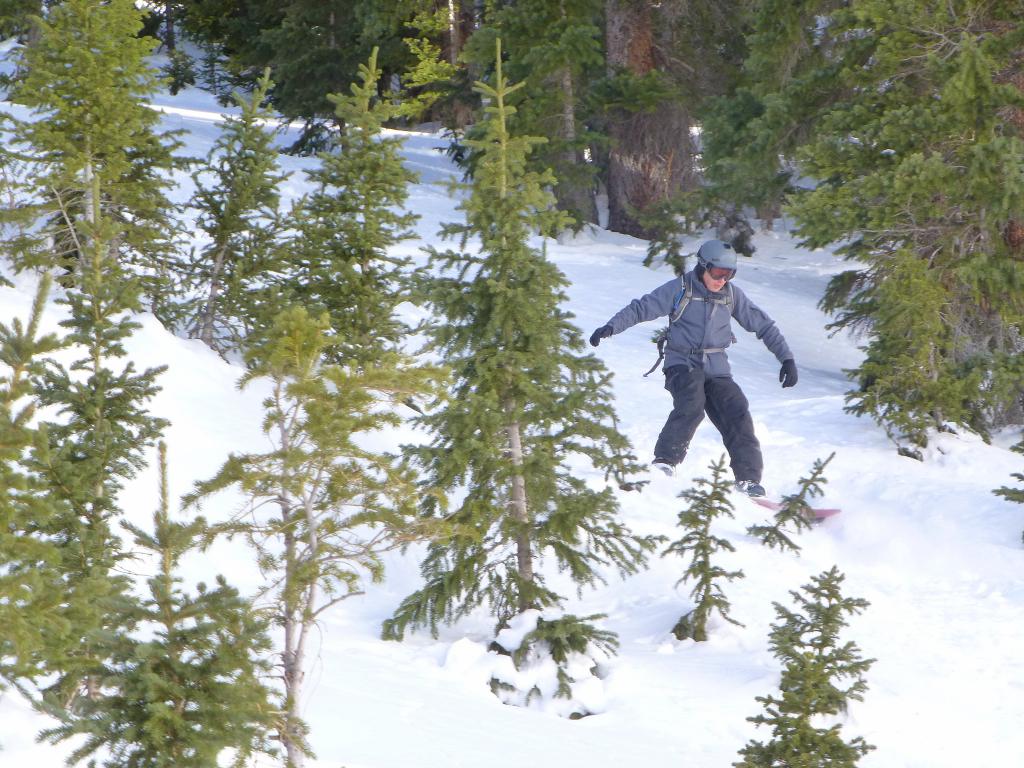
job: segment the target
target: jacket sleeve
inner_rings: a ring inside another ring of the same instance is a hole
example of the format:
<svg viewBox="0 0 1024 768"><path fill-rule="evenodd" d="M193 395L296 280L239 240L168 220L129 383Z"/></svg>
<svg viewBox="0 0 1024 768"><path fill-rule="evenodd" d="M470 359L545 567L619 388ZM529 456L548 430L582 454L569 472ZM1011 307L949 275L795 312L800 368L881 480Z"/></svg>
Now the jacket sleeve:
<svg viewBox="0 0 1024 768"><path fill-rule="evenodd" d="M780 362L795 358L785 339L772 318L748 298L742 290L733 285L734 297L733 317L744 329L755 334L777 358Z"/></svg>
<svg viewBox="0 0 1024 768"><path fill-rule="evenodd" d="M682 284L679 278L675 278L638 299L635 299L613 316L607 324L611 326L614 334L618 334L636 324L666 316L671 312L675 298L682 292Z"/></svg>

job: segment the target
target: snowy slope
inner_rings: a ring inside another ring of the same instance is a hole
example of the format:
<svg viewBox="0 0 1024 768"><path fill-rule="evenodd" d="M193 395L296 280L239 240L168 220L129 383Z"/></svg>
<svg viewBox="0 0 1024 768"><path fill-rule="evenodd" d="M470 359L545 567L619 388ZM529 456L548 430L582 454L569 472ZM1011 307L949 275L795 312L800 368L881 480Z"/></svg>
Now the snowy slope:
<svg viewBox="0 0 1024 768"><path fill-rule="evenodd" d="M604 626L620 634L621 652L610 663L598 715L577 721L501 705L485 687L497 657L485 651L491 623L485 614L443 630L439 640L419 633L398 644L378 640L380 623L418 583L418 551L390 557L388 581L339 606L324 622L305 709L321 768L454 768L458 766L600 768L624 766L728 766L749 738L768 738L744 720L761 709L753 697L774 691L780 670L766 647L773 601L789 602L788 593L835 564L847 575L846 593L872 603L846 633L876 663L868 675L869 691L843 721L845 736L861 735L878 749L860 762L866 768L997 768L1024 764L1024 552L1020 540L1024 509L992 495L1024 461L1007 449L1017 436L1007 433L991 446L970 435L938 437L923 463L899 457L874 423L844 414L845 369L860 359L854 340L828 336L816 305L829 277L843 267L831 253L799 251L781 221L777 231L756 237L757 255L740 266L739 285L778 322L796 356L801 378L795 389L780 389L777 362L754 337L737 328L741 342L730 351L734 374L748 395L766 458L765 485L775 494L790 492L816 459L837 453L829 468L826 502L845 511L801 537L801 556L771 552L745 534L746 527L765 518L761 508L739 501L735 519L719 526L737 548L723 565L744 570L746 577L725 587L740 627L717 622L707 643L676 642L670 628L689 607L687 586L675 587L684 565L679 559L654 557L650 570L569 602L570 613L608 613ZM239 393L234 384L241 373L195 342L172 337L148 316L129 348L139 367L168 364L153 411L167 420L173 492L182 493L217 469L229 451L262 447L259 384ZM587 335L627 302L665 281L669 271L642 268L645 242L593 229L565 242L549 243L550 256L570 279L569 308ZM641 458L646 460L670 405L659 374L642 377L655 358L651 323L612 338L595 351L612 370L620 420ZM678 493L724 452L715 429L704 423L677 478L654 477L643 493L621 493L623 516L636 531L677 537ZM409 198L422 240L400 246L414 255L453 214L454 205L438 182L453 178L438 136L410 133L404 146L408 165L422 176ZM45 724L12 692L0 697L1 765L52 768L61 765L66 750L33 744L33 734ZM187 130L187 155L203 156L216 136L219 108L204 93L190 92L160 99L167 127ZM223 544L212 557L189 565L197 580L221 571L245 589L257 579L244 552ZM132 519L146 525L156 502L156 480L150 470L125 490L123 505ZM26 315L34 281L22 276L14 289L0 289L0 321ZM282 157L283 166L294 173L284 192L299 195L310 160ZM232 512L234 499L223 497L207 505L203 513L212 518ZM46 323L54 330L61 310L52 305ZM192 183L183 179L176 197L187 200ZM406 431L391 437L395 444L417 437Z"/></svg>

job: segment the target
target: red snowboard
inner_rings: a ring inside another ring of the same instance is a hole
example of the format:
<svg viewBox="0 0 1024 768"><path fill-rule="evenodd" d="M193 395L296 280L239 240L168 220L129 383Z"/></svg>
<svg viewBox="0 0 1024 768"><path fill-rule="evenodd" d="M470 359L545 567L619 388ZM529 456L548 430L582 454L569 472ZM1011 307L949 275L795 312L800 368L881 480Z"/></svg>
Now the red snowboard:
<svg viewBox="0 0 1024 768"><path fill-rule="evenodd" d="M838 514L842 511L837 508L820 508L810 507L815 520L823 520ZM751 497L751 500L761 506L774 511L778 511L783 507L782 503L762 497Z"/></svg>

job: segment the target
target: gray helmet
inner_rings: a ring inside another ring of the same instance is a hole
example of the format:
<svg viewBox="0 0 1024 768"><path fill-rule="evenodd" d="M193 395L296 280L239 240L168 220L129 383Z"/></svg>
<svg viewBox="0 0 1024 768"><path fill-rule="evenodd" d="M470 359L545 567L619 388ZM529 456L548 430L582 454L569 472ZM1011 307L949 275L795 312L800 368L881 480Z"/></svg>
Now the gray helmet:
<svg viewBox="0 0 1024 768"><path fill-rule="evenodd" d="M698 263L703 267L719 267L733 270L737 270L737 257L735 249L730 244L720 240L715 239L704 242L697 252Z"/></svg>

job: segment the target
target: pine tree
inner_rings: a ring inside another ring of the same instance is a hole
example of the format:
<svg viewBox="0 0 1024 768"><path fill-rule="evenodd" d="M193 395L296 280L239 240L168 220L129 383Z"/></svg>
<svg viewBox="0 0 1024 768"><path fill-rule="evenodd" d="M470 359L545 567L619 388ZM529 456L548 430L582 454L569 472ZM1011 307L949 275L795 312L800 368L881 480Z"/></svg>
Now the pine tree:
<svg viewBox="0 0 1024 768"><path fill-rule="evenodd" d="M744 576L743 571L729 571L713 563L714 556L720 552L734 552L735 548L728 540L711 534L711 526L719 516L733 518L733 506L728 497L733 484L727 477L725 456L710 464L711 479L697 478L694 488L681 492L680 497L690 501L690 506L679 513L679 525L687 532L684 536L670 545L662 555L673 554L690 558L689 566L676 585L689 581L695 584L690 594L696 606L678 621L673 631L679 640L690 638L699 642L708 640L707 625L713 613L717 612L726 621L743 626L729 615L730 605L720 586L722 580L731 581Z"/></svg>
<svg viewBox="0 0 1024 768"><path fill-rule="evenodd" d="M17 38L27 33L31 25L31 14L38 14L40 7L40 0L10 0L0 10L0 39Z"/></svg>
<svg viewBox="0 0 1024 768"><path fill-rule="evenodd" d="M288 0L282 3L265 0L189 0L185 5L185 24L203 40L220 45L229 53L231 71L245 80L253 80L268 67L272 70L276 85L271 94L272 105L282 116L305 121L304 131L292 149L306 153L322 151L331 147L333 129L342 128L326 95L340 92L358 77L359 66L375 46L382 48L388 72L403 72L410 56L401 41L404 24L414 13L414 2L380 3L364 0Z"/></svg>
<svg viewBox="0 0 1024 768"><path fill-rule="evenodd" d="M557 179L553 191L559 208L569 213L575 226L597 222L596 194L598 165L584 159L588 148L602 140L590 127L594 121L592 101L589 97L593 84L603 76L604 61L601 24L602 0L563 0L554 3L543 0L528 0L496 7L487 19L486 25L470 38L466 55L481 71L487 68L493 55L495 38L499 36L508 55L506 70L508 77L524 84L514 117L510 117L510 130L516 134L545 136L549 141L536 147L528 159L528 167L539 170L550 168Z"/></svg>
<svg viewBox="0 0 1024 768"><path fill-rule="evenodd" d="M113 643L114 650L100 692L83 702L73 716L62 710L53 711L62 724L42 731L40 738L53 744L85 737L67 759L70 766L98 755L105 768L215 768L223 752L230 750L239 766L256 751L268 751L266 736L274 717L269 690L262 681L271 674L265 656L270 647L266 620L258 617L249 603L219 575L214 590L201 583L193 596L181 589L180 562L206 535L207 524L201 517L184 524L171 521L169 513L165 446L161 443L159 454L161 489L152 534L135 525L124 525L141 551L150 555L159 568L148 581L149 595L137 602L132 613L136 628L132 636L118 636Z"/></svg>
<svg viewBox="0 0 1024 768"><path fill-rule="evenodd" d="M634 535L616 519L617 504L611 488L595 489L571 473L570 464L580 458L621 479L635 468L626 440L615 429L607 374L594 356L577 354L583 345L580 334L560 308L565 278L529 240L533 228L548 234L564 222L547 189L552 177L526 170L528 152L542 139L510 135L507 122L514 109L509 100L518 88L505 80L499 48L493 85L478 82L477 89L487 101L484 138L470 143L479 158L470 194L460 205L466 224L447 226L446 237L479 238L479 252L429 251L438 275L427 288L437 319L431 324L431 348L452 368L455 381L450 401L420 421L436 435L431 445L409 448L410 455L426 470L425 488L451 493L458 500L452 510L435 494L424 496L423 514L446 520L451 534L432 543L421 567L426 585L405 599L383 629L386 637L401 638L408 627L428 627L435 633L439 622L451 622L484 604L502 627L524 610L557 608L565 599L549 587L538 559L548 553L580 588L603 581L602 567L614 567L625 575L640 569L655 541Z"/></svg>
<svg viewBox="0 0 1024 768"><path fill-rule="evenodd" d="M63 505L46 527L61 550L66 616L78 637L65 658L53 662L57 678L45 692L61 706L73 707L83 694L91 697L102 675L110 642L130 625L128 579L116 568L126 555L112 525L123 514L117 503L117 492L145 463L145 449L153 444L167 422L146 412L145 405L158 391L156 380L163 368L137 372L132 362L125 362L124 340L139 326L128 312L138 308L138 281L124 274L112 246L120 227L105 214L94 193L86 230L88 239L79 244L86 258L79 266L81 287L68 291L62 302L68 309L68 317L60 323L70 331L65 340L83 355L68 367L52 361L37 379L38 403L54 410L61 420L48 423L49 452L39 456L35 469L45 477L50 495ZM93 192L99 188L99 178L93 177Z"/></svg>
<svg viewBox="0 0 1024 768"><path fill-rule="evenodd" d="M449 152L461 146L458 139L464 131L472 130L479 99L473 88L474 80L481 70L469 54L469 43L499 6L492 3L478 3L473 0L448 0L444 4L432 0L411 0L399 5L388 17L393 21L401 19L405 10L403 30L412 30L417 37L402 36L409 53L402 59L406 64L401 79L403 103L410 103L411 110L416 110L429 103L428 119L440 122L454 137ZM402 116L411 115L403 109Z"/></svg>
<svg viewBox="0 0 1024 768"><path fill-rule="evenodd" d="M751 4L740 28L746 55L734 89L710 101L702 113L702 150L710 196L725 204L753 207L766 229L780 213L785 198L792 193L793 153L808 138L819 111L843 97L835 87L839 64L829 54L836 44L834 28L819 22L845 4L840 0L762 0Z"/></svg>
<svg viewBox="0 0 1024 768"><path fill-rule="evenodd" d="M431 392L432 369L412 367L396 353L381 355L376 366L367 370L354 363L343 366L325 364L330 323L326 314L312 319L304 308L292 308L280 314L266 338L249 350L249 368L240 385L264 378L270 385L263 428L272 445L267 452L231 456L214 478L199 484L191 500L195 504L217 491L237 485L250 501L242 515L217 529L245 537L256 552L257 562L267 579L266 597L271 601L272 620L284 634L281 662L284 696L278 734L290 766L301 766L308 750L300 709L311 638L323 613L350 596L360 594L366 581L379 582L383 574L382 552L421 534L415 520L415 487L411 475L390 456L362 447L362 436L398 425L396 411L381 406Z"/></svg>
<svg viewBox="0 0 1024 768"><path fill-rule="evenodd" d="M793 540L792 536L812 527L813 514L809 501L823 493L821 486L827 482L823 475L825 468L835 456L834 451L825 461L815 460L810 477L800 479L797 493L783 496L782 506L775 515L772 525L755 525L748 528L747 533L760 539L769 548L777 547L783 551L799 552L801 548Z"/></svg>
<svg viewBox="0 0 1024 768"><path fill-rule="evenodd" d="M881 421L904 453L919 455L931 432L949 422L987 433L992 426L1020 422L1023 387L1019 366L1008 363L1023 350L1017 330L1022 313L1024 181L1018 171L1024 154L1019 55L1024 39L1024 10L1013 4L935 7L922 1L897 4L864 0L853 9L843 6L814 24L828 30L832 98L818 101L807 143L795 154L803 173L821 182L794 200L794 211L804 243L812 248L841 243L837 251L856 265L833 278L822 307L838 314L832 327L864 331L868 338L865 361L854 373L859 386L851 395L856 409Z"/></svg>
<svg viewBox="0 0 1024 768"><path fill-rule="evenodd" d="M499 669L490 681L491 691L505 704L527 707L536 704L571 719L578 719L593 714L573 698L573 685L582 680L593 677L595 668L615 654L619 645L617 636L612 632L597 628L594 623L607 617L602 614L580 617L568 614L546 619L540 611L530 610L516 616L508 630L499 633L491 648L510 655L513 670ZM520 690L518 680L525 676L534 683L525 690ZM548 700L548 692L554 692Z"/></svg>
<svg viewBox="0 0 1024 768"><path fill-rule="evenodd" d="M883 427L902 455L920 459L931 432L949 423L968 423L972 395L982 388L982 371L965 372L955 362L956 331L948 320L955 312L953 297L939 281L939 274L909 251L901 251L890 255L887 267L888 277L873 290L872 327L870 342L863 348L865 359L858 369L847 372L856 376L861 386L847 394L847 411L859 415L869 414ZM913 297L913 312L907 301L908 295Z"/></svg>
<svg viewBox="0 0 1024 768"><path fill-rule="evenodd" d="M45 660L53 653L58 653L69 632L58 610L64 595L60 579L60 551L43 530L59 510L61 502L48 493L45 481L25 460L27 454L44 457L49 449L45 428L34 425L36 406L32 393L32 379L40 374L43 364L41 358L59 348L61 344L52 333L40 337L38 329L49 288L49 280L45 278L39 286L27 325L16 319L8 326L0 322L0 362L7 374L0 379L0 564L0 626L4 627L0 647L0 691L8 682L32 679L45 665Z"/></svg>
<svg viewBox="0 0 1024 768"><path fill-rule="evenodd" d="M182 164L172 154L179 144L172 134L158 132L159 114L145 104L160 84L145 61L157 41L138 37L142 15L131 0L98 3L93 0L69 0L54 7L44 19L37 20L40 40L24 48L12 99L33 111L32 120L18 120L6 114L13 137L7 152L28 164L28 172L19 181L17 205L0 211L0 223L17 223L19 235L4 243L17 269L44 267L78 275L65 284L80 284L89 256L84 244L91 239L98 208L112 229L107 241L123 270L131 270L144 280L144 290L152 307L164 317L172 315L169 296L171 275L177 268L176 239L178 228L166 193L172 182L169 172Z"/></svg>
<svg viewBox="0 0 1024 768"><path fill-rule="evenodd" d="M413 16L408 25L412 35L403 38L403 42L408 48L413 59L402 78L403 89L398 114L412 121L418 121L426 116L430 118L441 117L443 122L450 127L460 127L451 112L451 103L456 91L456 82L460 72L458 56L446 56L443 47L443 34L454 26L457 15L454 2L448 7L436 6L432 3L424 3L413 12Z"/></svg>
<svg viewBox="0 0 1024 768"><path fill-rule="evenodd" d="M394 109L374 96L381 75L375 48L366 65L360 65L361 82L352 84L350 96L330 95L342 128L336 152L320 154L320 167L308 174L315 191L299 202L293 215L296 234L288 247L291 265L280 291L305 307L328 312L337 343L326 352L335 361L361 360L372 366L378 357L398 347L410 330L395 315L396 306L410 298L409 259L396 253L394 246L413 236L409 228L418 217L403 210L407 195L407 186L417 178L402 165L400 139L382 136L382 126Z"/></svg>
<svg viewBox="0 0 1024 768"><path fill-rule="evenodd" d="M264 104L272 84L267 70L251 96L234 95L241 114L225 118L221 134L207 158L205 167L195 173L196 193L192 203L198 212L197 225L209 239L190 271L190 286L200 295L190 321L190 334L221 353L239 348L254 326L260 326L273 315L263 273L276 264L276 249L282 229L279 212L279 187L287 175L279 173L273 132L263 126L274 117Z"/></svg>
<svg viewBox="0 0 1024 768"><path fill-rule="evenodd" d="M790 592L798 609L794 611L775 602L777 621L770 634L770 648L784 666L780 684L781 696L757 697L767 712L748 719L755 724L771 726L773 739L766 743L752 741L740 751L743 761L733 764L739 768L818 768L825 765L840 768L853 768L861 757L873 748L859 736L846 743L841 737L839 724L823 728L822 717L833 717L845 712L850 701L861 701L867 686L863 676L875 661L861 659L859 648L851 641L840 645L839 634L847 625L846 616L858 614L868 606L867 600L842 597L841 587L845 578L834 565L830 570L812 578L812 583L802 587L802 592Z"/></svg>

